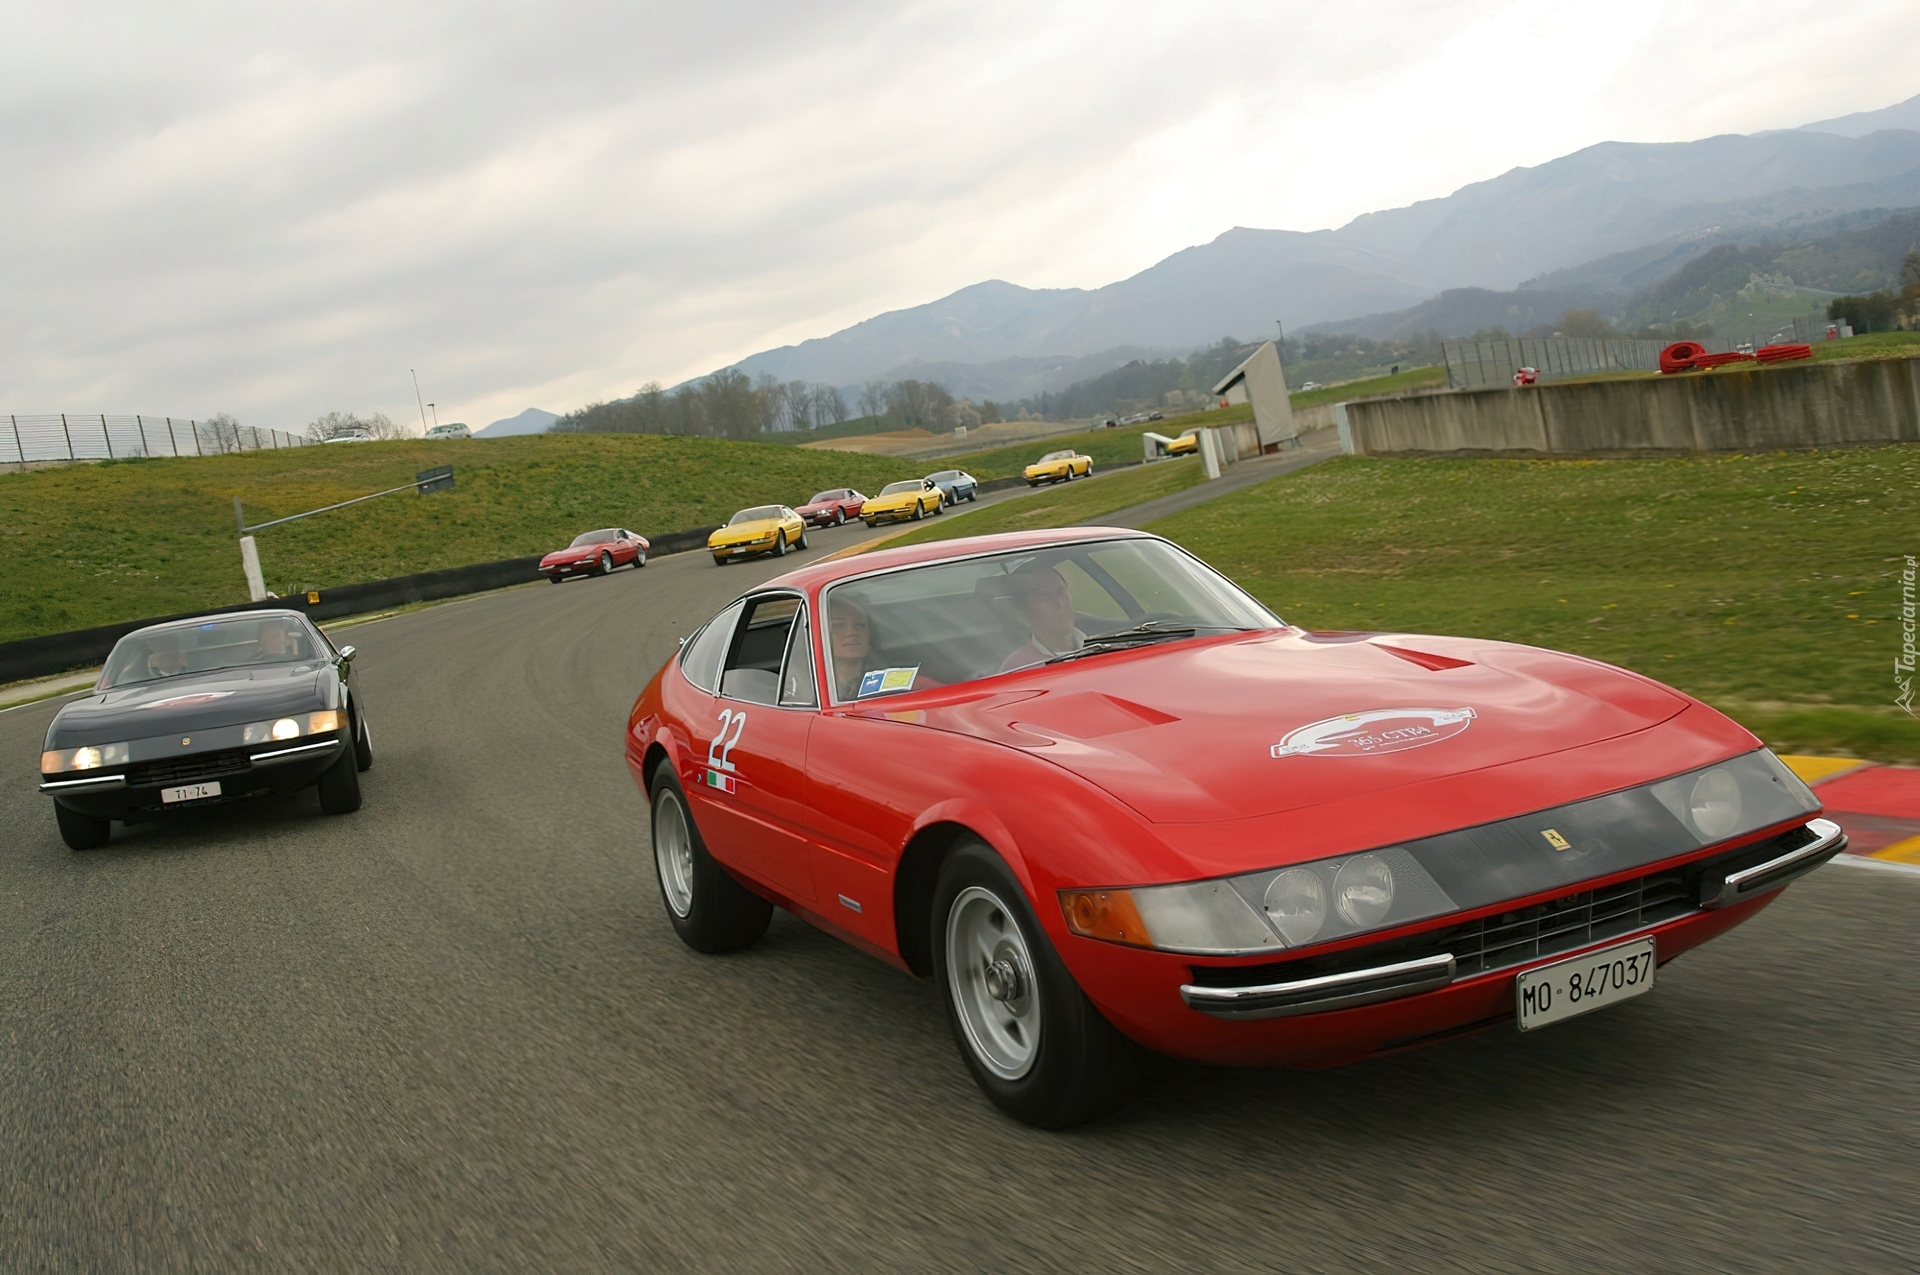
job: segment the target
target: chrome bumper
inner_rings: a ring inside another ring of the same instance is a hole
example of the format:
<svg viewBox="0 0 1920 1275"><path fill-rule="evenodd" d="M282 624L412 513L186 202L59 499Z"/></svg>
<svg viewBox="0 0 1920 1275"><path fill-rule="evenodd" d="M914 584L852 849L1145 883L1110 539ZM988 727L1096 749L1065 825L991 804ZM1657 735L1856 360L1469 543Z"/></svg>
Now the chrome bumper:
<svg viewBox="0 0 1920 1275"><path fill-rule="evenodd" d="M1356 1007L1445 987L1454 980L1455 960L1451 954L1441 954L1416 960L1338 974L1252 987L1181 986L1181 996L1189 1007L1216 1017L1240 1020L1290 1016Z"/></svg>
<svg viewBox="0 0 1920 1275"><path fill-rule="evenodd" d="M1716 884L1706 880L1700 887L1701 906L1708 908L1719 908L1751 900L1788 884L1818 867L1846 849L1847 839L1841 826L1829 819L1815 818L1804 826L1818 838L1814 842L1757 865L1727 874Z"/></svg>

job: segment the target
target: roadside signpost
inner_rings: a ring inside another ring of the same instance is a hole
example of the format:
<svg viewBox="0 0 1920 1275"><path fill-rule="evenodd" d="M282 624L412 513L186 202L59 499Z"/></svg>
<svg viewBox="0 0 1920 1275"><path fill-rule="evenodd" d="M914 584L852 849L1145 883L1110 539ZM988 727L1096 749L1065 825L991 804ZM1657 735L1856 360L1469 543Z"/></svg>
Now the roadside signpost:
<svg viewBox="0 0 1920 1275"><path fill-rule="evenodd" d="M414 482L308 511L251 525L246 524L240 496L234 496L234 511L239 531L241 556L251 601L258 602L266 600L268 596L254 538L251 533L270 527L328 512L400 492L412 490L422 495L452 489L454 485L453 466L448 465L417 472Z"/></svg>

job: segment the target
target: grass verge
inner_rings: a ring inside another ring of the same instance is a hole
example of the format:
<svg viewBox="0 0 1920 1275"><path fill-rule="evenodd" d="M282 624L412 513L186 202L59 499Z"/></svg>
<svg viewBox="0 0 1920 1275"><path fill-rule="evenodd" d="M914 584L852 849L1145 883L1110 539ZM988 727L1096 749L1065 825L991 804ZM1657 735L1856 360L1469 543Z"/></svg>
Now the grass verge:
<svg viewBox="0 0 1920 1275"><path fill-rule="evenodd" d="M449 462L455 467L456 489L426 497L405 492L256 534L268 589L282 594L544 552L562 546L579 531L617 524L649 535L725 521L738 507L771 502L798 503L820 489L850 484L872 492L887 482L927 472L918 461L764 444L663 436L571 434L428 443L423 440L304 448L205 458L126 460L0 476L0 641L243 601L246 597L231 503L239 495L254 523L407 483L420 470Z"/></svg>
<svg viewBox="0 0 1920 1275"><path fill-rule="evenodd" d="M1105 515L1196 485L1204 475L1198 458L1183 458L1133 468L1087 482L1064 483L955 517L951 513L887 543L888 548L958 537L1098 523Z"/></svg>
<svg viewBox="0 0 1920 1275"><path fill-rule="evenodd" d="M1599 461L1337 459L1213 500L1150 525L1208 559L1293 622L1312 628L1472 634L1576 652L1640 671L1716 704L1776 746L1920 763L1920 724L1893 705L1892 659L1899 643L1897 574L1915 545L1912 494L1920 484L1920 447L1909 445L1813 453Z"/></svg>

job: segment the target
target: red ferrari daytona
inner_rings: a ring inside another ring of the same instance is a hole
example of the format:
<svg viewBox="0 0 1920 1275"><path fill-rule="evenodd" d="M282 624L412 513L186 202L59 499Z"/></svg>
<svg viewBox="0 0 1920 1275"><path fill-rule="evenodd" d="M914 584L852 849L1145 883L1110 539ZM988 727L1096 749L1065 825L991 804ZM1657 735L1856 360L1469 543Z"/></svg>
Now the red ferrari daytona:
<svg viewBox="0 0 1920 1275"><path fill-rule="evenodd" d="M937 986L964 1062L990 1099L1013 1117L1048 1128L1074 1124L1123 1100L1144 1048L1214 1063L1327 1066L1421 1045L1506 1021L1530 1031L1649 992L1660 966L1750 917L1845 844L1811 792L1741 726L1678 691L1595 661L1499 642L1397 634L1315 633L1290 625L1171 542L1135 531L1092 528L953 540L812 565L758 587L713 616L648 683L630 714L626 760L651 805L652 844L668 920L693 949L719 953L754 943L776 904Z"/></svg>
<svg viewBox="0 0 1920 1275"><path fill-rule="evenodd" d="M568 547L545 555L537 568L556 585L575 575L606 575L618 566L630 565L636 569L644 567L650 543L638 534L623 528L606 528L582 533L573 540Z"/></svg>

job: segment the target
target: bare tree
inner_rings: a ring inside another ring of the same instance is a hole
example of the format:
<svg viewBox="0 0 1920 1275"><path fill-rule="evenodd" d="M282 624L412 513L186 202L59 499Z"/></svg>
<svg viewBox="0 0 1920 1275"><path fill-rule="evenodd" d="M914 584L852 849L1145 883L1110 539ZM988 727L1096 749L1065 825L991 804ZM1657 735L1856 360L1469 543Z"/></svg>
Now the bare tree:
<svg viewBox="0 0 1920 1275"><path fill-rule="evenodd" d="M324 414L308 424L305 431L309 439L315 442L323 442L346 433L359 432L378 440L389 440L410 437L410 432L403 426L397 425L383 413L376 412L364 417L350 412L333 411Z"/></svg>
<svg viewBox="0 0 1920 1275"><path fill-rule="evenodd" d="M828 385L822 385L817 388L812 401L814 426L817 428L844 421L848 414L844 400L838 388Z"/></svg>
<svg viewBox="0 0 1920 1275"><path fill-rule="evenodd" d="M860 385L857 398L862 416L878 417L884 415L888 409L891 385L882 380L869 380Z"/></svg>

